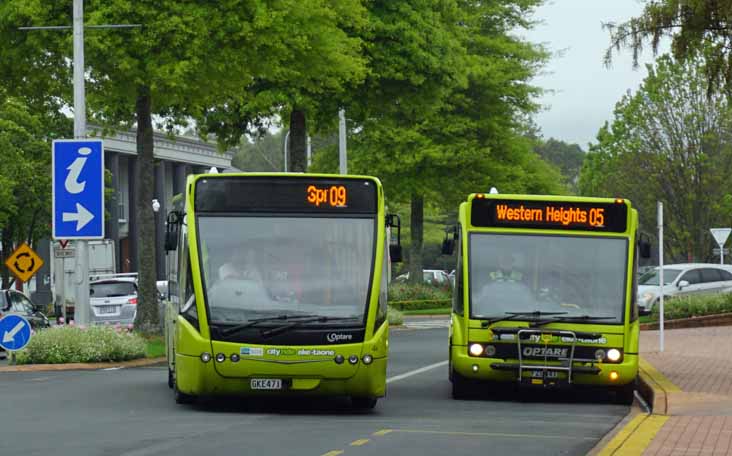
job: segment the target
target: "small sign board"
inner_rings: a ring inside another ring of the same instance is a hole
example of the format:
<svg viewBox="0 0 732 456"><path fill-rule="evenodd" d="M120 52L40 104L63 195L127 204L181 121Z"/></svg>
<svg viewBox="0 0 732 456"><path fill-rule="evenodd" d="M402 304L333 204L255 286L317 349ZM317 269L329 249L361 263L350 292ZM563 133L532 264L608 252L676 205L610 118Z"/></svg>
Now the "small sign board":
<svg viewBox="0 0 732 456"><path fill-rule="evenodd" d="M715 239L719 246L723 246L732 231L732 228L711 228L710 231Z"/></svg>
<svg viewBox="0 0 732 456"><path fill-rule="evenodd" d="M15 277L22 282L26 282L41 268L44 263L40 256L25 243L23 243L6 259L5 264Z"/></svg>
<svg viewBox="0 0 732 456"><path fill-rule="evenodd" d="M720 248L713 248L713 254L717 256L720 255ZM730 253L730 249L728 248L724 248L723 251L724 254L727 255Z"/></svg>
<svg viewBox="0 0 732 456"><path fill-rule="evenodd" d="M55 248L54 250L54 254L55 258L71 258L75 256L75 249Z"/></svg>
<svg viewBox="0 0 732 456"><path fill-rule="evenodd" d="M0 347L8 351L13 351L20 350L28 344L32 335L31 327L27 319L19 315L9 314L0 319Z"/></svg>

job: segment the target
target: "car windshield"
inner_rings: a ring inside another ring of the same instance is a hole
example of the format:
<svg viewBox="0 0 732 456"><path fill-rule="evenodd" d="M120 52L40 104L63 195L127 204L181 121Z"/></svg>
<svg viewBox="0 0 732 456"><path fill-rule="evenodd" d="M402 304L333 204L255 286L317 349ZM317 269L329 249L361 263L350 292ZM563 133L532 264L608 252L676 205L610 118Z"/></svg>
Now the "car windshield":
<svg viewBox="0 0 732 456"><path fill-rule="evenodd" d="M660 281L660 274L659 269L654 269L643 274L639 279L639 285L653 285L658 286ZM681 270L675 269L670 269L664 268L664 284L667 285L672 283L681 272Z"/></svg>
<svg viewBox="0 0 732 456"><path fill-rule="evenodd" d="M603 323L621 323L623 316L627 263L627 241L622 239L570 236L505 235L481 233L472 233L470 237L470 257L469 272L471 317L504 317L507 312L562 312L562 317L582 316L603 317Z"/></svg>
<svg viewBox="0 0 732 456"><path fill-rule="evenodd" d="M115 297L136 295L136 288L133 282L103 282L90 284L90 298L100 298Z"/></svg>
<svg viewBox="0 0 732 456"><path fill-rule="evenodd" d="M237 323L273 315L317 315L329 317L353 317L362 320L365 312L370 285L374 248L374 218L265 217L238 217L201 215L198 220L198 229L210 320Z"/></svg>

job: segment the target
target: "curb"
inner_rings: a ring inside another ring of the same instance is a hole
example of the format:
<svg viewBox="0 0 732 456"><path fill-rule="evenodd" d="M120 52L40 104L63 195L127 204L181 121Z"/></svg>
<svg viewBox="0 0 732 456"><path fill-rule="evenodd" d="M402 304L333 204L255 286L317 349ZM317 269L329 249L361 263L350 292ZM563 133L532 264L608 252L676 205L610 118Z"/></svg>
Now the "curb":
<svg viewBox="0 0 732 456"><path fill-rule="evenodd" d="M664 329L672 329L691 328L713 326L728 326L732 325L732 314L728 313L723 314L716 314L677 319L669 320L664 320ZM640 330L658 330L660 325L657 321L654 323L644 323L640 324Z"/></svg>
<svg viewBox="0 0 732 456"><path fill-rule="evenodd" d="M160 357L158 358L146 358L128 361L120 362L86 363L47 364L34 364L10 366L6 366L0 367L0 372L31 372L54 371L87 370L96 370L112 368L120 368L141 367L165 363L166 357Z"/></svg>
<svg viewBox="0 0 732 456"><path fill-rule="evenodd" d="M668 415L670 406L670 393L682 392L681 390L669 380L649 362L642 358L639 361L639 391L640 393L652 409L653 414L658 415Z"/></svg>

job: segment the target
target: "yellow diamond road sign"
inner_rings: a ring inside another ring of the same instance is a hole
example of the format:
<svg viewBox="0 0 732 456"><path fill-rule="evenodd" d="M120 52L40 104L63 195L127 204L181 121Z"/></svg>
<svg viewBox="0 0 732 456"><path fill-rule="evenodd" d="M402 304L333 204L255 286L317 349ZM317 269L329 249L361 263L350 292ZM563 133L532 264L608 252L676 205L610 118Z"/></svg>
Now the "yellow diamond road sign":
<svg viewBox="0 0 732 456"><path fill-rule="evenodd" d="M5 264L11 272L15 275L17 279L23 282L27 282L43 265L43 260L25 243L23 243L6 259Z"/></svg>

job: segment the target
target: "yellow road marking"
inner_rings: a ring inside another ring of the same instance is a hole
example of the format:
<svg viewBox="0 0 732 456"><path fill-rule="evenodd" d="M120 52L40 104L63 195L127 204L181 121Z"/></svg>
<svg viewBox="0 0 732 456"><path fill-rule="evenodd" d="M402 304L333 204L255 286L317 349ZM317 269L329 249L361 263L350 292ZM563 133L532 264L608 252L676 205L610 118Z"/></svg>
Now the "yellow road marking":
<svg viewBox="0 0 732 456"><path fill-rule="evenodd" d="M666 377L660 372L650 363L641 357L639 360L639 365L640 369L644 371L648 375L667 393L674 392L681 392L680 388L674 384Z"/></svg>
<svg viewBox="0 0 732 456"><path fill-rule="evenodd" d="M323 454L322 456L337 456L342 454L345 452L342 450L333 450Z"/></svg>
<svg viewBox="0 0 732 456"><path fill-rule="evenodd" d="M484 437L524 438L544 439L581 440L596 440L595 438L589 437L576 437L553 435L527 434L497 433L464 432L460 431L439 431L427 430L405 429L394 429L393 432L433 434L461 436Z"/></svg>
<svg viewBox="0 0 732 456"><path fill-rule="evenodd" d="M610 442L599 452L598 456L623 455L641 455L650 444L653 439L663 426L669 417L660 415L647 415L641 414L634 418L624 426Z"/></svg>
<svg viewBox="0 0 732 456"><path fill-rule="evenodd" d="M374 436L383 436L392 432L394 431L390 429L383 429L371 434Z"/></svg>
<svg viewBox="0 0 732 456"><path fill-rule="evenodd" d="M360 439L350 443L350 446L361 446L369 442L369 439Z"/></svg>

